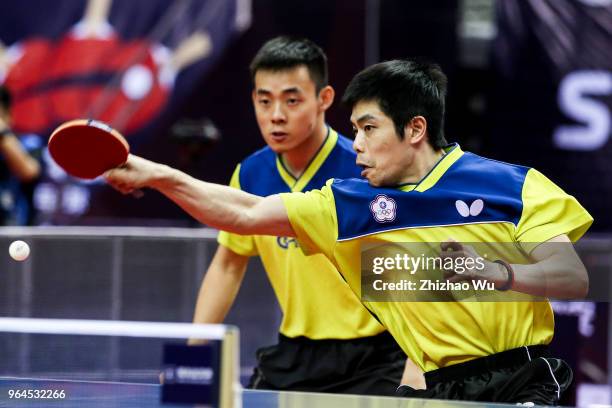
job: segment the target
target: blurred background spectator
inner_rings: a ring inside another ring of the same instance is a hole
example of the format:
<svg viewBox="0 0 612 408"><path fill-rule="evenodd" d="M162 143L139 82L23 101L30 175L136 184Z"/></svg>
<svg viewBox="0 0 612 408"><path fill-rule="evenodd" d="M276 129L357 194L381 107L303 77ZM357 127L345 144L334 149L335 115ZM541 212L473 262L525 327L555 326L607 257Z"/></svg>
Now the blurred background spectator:
<svg viewBox="0 0 612 408"><path fill-rule="evenodd" d="M35 186L41 174L40 160L43 147L43 141L38 135L30 134L16 136L11 129L11 93L6 87L0 86L0 225L32 225L35 219L35 209L33 205L33 195Z"/></svg>

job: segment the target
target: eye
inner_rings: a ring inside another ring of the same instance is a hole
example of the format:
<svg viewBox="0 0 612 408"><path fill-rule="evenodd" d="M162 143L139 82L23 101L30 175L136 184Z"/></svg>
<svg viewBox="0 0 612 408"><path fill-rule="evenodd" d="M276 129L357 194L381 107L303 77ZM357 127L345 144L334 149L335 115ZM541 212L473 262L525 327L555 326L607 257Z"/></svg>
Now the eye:
<svg viewBox="0 0 612 408"><path fill-rule="evenodd" d="M267 99L259 99L258 101L259 105L265 106L269 105L270 101Z"/></svg>
<svg viewBox="0 0 612 408"><path fill-rule="evenodd" d="M298 104L299 100L296 98L290 98L288 99L287 100L287 104L291 106L291 105L295 105Z"/></svg>
<svg viewBox="0 0 612 408"><path fill-rule="evenodd" d="M374 126L370 125L365 125L364 127L364 131L367 132L369 132L374 129Z"/></svg>
<svg viewBox="0 0 612 408"><path fill-rule="evenodd" d="M352 127L352 131L353 135L356 135L357 133L357 129L356 127Z"/></svg>

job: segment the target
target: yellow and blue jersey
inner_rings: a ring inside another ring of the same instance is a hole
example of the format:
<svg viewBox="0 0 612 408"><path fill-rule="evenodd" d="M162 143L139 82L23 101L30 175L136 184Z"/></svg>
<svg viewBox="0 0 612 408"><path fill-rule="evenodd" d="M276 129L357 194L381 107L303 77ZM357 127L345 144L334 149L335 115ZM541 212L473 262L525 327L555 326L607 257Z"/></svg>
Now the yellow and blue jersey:
<svg viewBox="0 0 612 408"><path fill-rule="evenodd" d="M579 203L535 169L500 162L462 151L457 144L446 148L446 153L433 169L419 183L402 185L395 188L375 188L362 179L331 180L320 190L303 193L281 195L291 223L303 250L308 254L322 253L332 261L356 294L361 297L361 251L364 247L390 243L441 243L451 238L464 243L514 243L504 246L504 258L526 264L528 255L538 244L565 233L573 241L579 239L594 220ZM554 332L553 314L549 302L530 300L506 302L364 302L392 334L411 359L424 370L428 371L526 345L549 344Z"/></svg>
<svg viewBox="0 0 612 408"><path fill-rule="evenodd" d="M314 340L325 339L351 339L376 335L385 330L362 305L330 261L322 255L306 256L301 250L296 239L288 237L258 236L244 236L220 231L218 242L236 253L247 256L259 255L278 300L283 316L279 331L284 335L290 337L304 336ZM307 191L324 186L330 177L359 177L360 170L356 165L351 141L330 128L323 144L301 176L295 179L285 168L280 158L268 146L245 159L237 168L230 182L231 186L259 196L266 196L278 193Z"/></svg>

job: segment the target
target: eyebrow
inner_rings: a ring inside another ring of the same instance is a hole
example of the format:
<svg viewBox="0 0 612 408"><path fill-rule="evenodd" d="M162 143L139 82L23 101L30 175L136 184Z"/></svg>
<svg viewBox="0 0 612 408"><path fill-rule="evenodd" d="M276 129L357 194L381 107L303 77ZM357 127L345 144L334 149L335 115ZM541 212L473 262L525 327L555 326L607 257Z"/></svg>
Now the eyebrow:
<svg viewBox="0 0 612 408"><path fill-rule="evenodd" d="M287 94L301 93L301 90L297 87L291 87L289 88L283 89L281 93L286 95ZM257 95L271 95L272 93L271 91L264 89L257 89L256 92Z"/></svg>
<svg viewBox="0 0 612 408"><path fill-rule="evenodd" d="M360 124L366 121L372 120L376 120L377 119L374 115L370 114L365 114L361 116L355 121L358 124Z"/></svg>

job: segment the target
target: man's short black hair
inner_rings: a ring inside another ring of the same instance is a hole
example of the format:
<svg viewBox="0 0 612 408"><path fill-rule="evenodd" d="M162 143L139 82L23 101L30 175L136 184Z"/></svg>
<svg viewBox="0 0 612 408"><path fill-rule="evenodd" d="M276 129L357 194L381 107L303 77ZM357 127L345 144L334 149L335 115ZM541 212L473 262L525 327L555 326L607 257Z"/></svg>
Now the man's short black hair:
<svg viewBox="0 0 612 408"><path fill-rule="evenodd" d="M327 57L321 48L313 42L305 38L296 38L285 36L280 36L267 41L260 49L250 64L250 68L251 76L254 82L256 73L261 70L281 71L294 68L303 65L307 68L310 76L316 87L317 93L328 84L328 80Z"/></svg>
<svg viewBox="0 0 612 408"><path fill-rule="evenodd" d="M436 149L444 147L447 143L444 136L445 99L447 90L447 77L437 64L424 61L408 60L392 60L373 65L358 73L350 82L341 101L350 108L363 101L374 101L378 103L382 112L392 119L398 135L403 139L405 126L414 116L422 116L426 119L429 139L429 143Z"/></svg>
<svg viewBox="0 0 612 408"><path fill-rule="evenodd" d="M5 86L1 85L0 86L0 109L2 109L6 112L9 112L11 107L12 99L10 91Z"/></svg>

